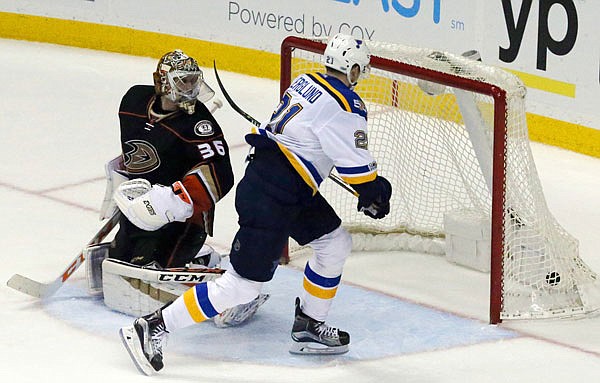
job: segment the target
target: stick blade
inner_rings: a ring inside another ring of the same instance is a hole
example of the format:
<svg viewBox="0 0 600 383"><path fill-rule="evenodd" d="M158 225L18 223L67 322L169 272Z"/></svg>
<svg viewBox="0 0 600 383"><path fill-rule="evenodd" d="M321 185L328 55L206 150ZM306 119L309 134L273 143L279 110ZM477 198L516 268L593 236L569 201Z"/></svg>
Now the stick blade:
<svg viewBox="0 0 600 383"><path fill-rule="evenodd" d="M43 299L54 294L53 284L49 284L51 285L41 283L19 274L14 274L7 282L7 286L26 294L38 298Z"/></svg>

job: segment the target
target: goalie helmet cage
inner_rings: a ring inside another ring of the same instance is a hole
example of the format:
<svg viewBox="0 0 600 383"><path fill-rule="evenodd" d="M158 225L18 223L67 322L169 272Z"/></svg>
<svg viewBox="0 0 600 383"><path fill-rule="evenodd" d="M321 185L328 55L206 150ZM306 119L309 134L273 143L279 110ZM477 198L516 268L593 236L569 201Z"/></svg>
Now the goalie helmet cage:
<svg viewBox="0 0 600 383"><path fill-rule="evenodd" d="M379 172L391 182L394 188L390 214L382 220L371 220L355 210L355 197L332 182L324 182L320 190L341 217L344 225L353 235L353 250L403 250L438 253L444 253L444 215L454 212L490 222L491 242L489 321L494 324L506 319L527 319L574 316L597 310L600 295L596 275L578 256L578 241L562 228L548 210L530 149L526 121L525 99L526 89L517 77L499 68L490 66L466 56L390 43L366 41L372 53L370 77L360 80L356 90L368 108L369 148L378 163ZM322 57L325 41L291 36L282 41L280 93L284 92L299 73L324 71Z"/></svg>

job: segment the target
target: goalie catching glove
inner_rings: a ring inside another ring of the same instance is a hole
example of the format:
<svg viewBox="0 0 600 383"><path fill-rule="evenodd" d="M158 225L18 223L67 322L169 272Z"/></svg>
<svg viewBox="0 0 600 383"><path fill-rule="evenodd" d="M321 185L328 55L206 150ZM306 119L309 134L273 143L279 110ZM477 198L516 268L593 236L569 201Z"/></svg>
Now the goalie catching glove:
<svg viewBox="0 0 600 383"><path fill-rule="evenodd" d="M374 219L380 219L385 217L390 211L390 203L389 203L392 193L392 187L389 181L385 178L381 176L377 176L375 180L366 183L351 185L359 194L357 210Z"/></svg>
<svg viewBox="0 0 600 383"><path fill-rule="evenodd" d="M151 185L146 179L135 179L121 183L115 192L114 199L121 212L136 226L147 231L153 231L157 230L168 223L176 221L185 222L193 213L193 202L188 192L180 181L173 183L170 187L157 184Z"/></svg>

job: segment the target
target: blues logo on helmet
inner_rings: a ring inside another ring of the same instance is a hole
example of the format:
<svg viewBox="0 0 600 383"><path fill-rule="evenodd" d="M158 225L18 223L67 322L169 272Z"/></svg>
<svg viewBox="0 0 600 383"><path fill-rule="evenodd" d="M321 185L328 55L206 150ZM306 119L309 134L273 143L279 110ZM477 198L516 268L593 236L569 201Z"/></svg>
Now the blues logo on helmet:
<svg viewBox="0 0 600 383"><path fill-rule="evenodd" d="M357 39L349 35L341 34L335 34L329 41L324 52L324 65L330 68L343 73L346 75L352 87L356 85L358 79L353 82L350 77L350 72L355 65L359 65L360 74L359 78L367 78L370 72L370 60L371 56L370 51L364 41Z"/></svg>

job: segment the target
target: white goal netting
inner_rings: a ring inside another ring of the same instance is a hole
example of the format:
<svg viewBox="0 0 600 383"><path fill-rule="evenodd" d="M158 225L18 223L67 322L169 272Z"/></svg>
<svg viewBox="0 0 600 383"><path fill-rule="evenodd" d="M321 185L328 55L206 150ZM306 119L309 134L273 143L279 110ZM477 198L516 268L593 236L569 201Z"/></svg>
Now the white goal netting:
<svg viewBox="0 0 600 383"><path fill-rule="evenodd" d="M568 316L598 309L597 275L585 265L578 255L578 241L563 229L548 210L529 146L525 105L526 88L517 77L503 70L460 55L387 43L367 42L373 54L371 76L359 82L356 90L366 103L368 110L369 148L378 162L379 172L391 181L394 190L390 214L383 220L373 220L356 211L356 198L331 181L324 182L321 191L334 207L353 236L355 250L411 250L434 253L444 253L444 214L454 211L469 211L488 218L493 231L497 230L498 246L492 245L492 256L500 258L502 267L497 277L492 273L492 282L500 285L499 299L491 298L491 306L505 319ZM296 39L290 61L290 76L281 78L285 82L304 72L323 71L321 55L313 52L317 46L309 40ZM506 107L502 116L498 117L498 100L485 90L499 90ZM502 140L501 151L495 151L494 140ZM493 209L494 197L501 207Z"/></svg>

